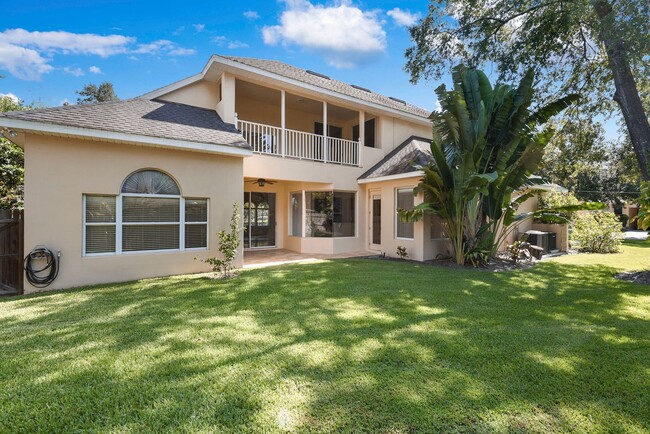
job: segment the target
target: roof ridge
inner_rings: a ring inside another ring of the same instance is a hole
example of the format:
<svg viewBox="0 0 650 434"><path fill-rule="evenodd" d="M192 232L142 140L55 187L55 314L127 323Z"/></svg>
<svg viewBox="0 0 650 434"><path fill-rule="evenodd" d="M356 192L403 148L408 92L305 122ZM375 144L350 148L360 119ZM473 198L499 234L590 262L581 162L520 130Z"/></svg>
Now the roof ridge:
<svg viewBox="0 0 650 434"><path fill-rule="evenodd" d="M84 104L72 104L56 106L45 107L41 107L28 110L16 110L0 113L0 116L4 116L8 114L17 113L22 113L26 114L35 113L40 113L57 110L60 111L77 109L81 107L100 106L104 106L121 103L130 102L134 100L143 99L136 96L136 98L121 99L117 100L99 102Z"/></svg>

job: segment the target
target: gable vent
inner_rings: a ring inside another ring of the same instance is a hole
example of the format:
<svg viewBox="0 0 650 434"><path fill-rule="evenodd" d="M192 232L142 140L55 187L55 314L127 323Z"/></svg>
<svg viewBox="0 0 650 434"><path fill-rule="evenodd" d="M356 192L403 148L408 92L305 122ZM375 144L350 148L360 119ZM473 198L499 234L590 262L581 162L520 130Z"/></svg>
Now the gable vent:
<svg viewBox="0 0 650 434"><path fill-rule="evenodd" d="M330 80L332 79L328 76L314 71L308 70L306 70L307 73L324 79Z"/></svg>
<svg viewBox="0 0 650 434"><path fill-rule="evenodd" d="M352 84L351 86L354 88L365 92L372 93L372 91L368 89L361 86L356 85Z"/></svg>
<svg viewBox="0 0 650 434"><path fill-rule="evenodd" d="M404 100L393 97L390 97L388 98L396 102L400 103L404 105L406 105L406 102Z"/></svg>

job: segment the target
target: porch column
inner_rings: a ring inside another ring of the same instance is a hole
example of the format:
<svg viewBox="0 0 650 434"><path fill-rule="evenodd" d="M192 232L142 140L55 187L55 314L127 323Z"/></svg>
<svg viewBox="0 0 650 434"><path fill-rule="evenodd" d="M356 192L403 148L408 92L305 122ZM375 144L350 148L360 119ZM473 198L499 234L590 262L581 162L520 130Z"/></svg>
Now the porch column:
<svg viewBox="0 0 650 434"><path fill-rule="evenodd" d="M301 216L302 216L301 229L301 243L303 238L305 238L306 234L306 228L305 230L306 222L306 209L307 209L305 200L306 198L305 190L301 190L302 198L302 202L301 200L302 205ZM301 252L302 250L302 245L301 247Z"/></svg>
<svg viewBox="0 0 650 434"><path fill-rule="evenodd" d="M286 150L286 94L284 90L281 90L281 154L284 159L286 153L285 148Z"/></svg>
<svg viewBox="0 0 650 434"><path fill-rule="evenodd" d="M323 161L326 162L328 161L328 157L327 153L328 149L328 125L327 121L328 117L328 106L326 101L323 101Z"/></svg>
<svg viewBox="0 0 650 434"><path fill-rule="evenodd" d="M359 135L357 143L358 143L357 154L357 164L360 168L362 165L362 152L365 142L365 111L359 111Z"/></svg>

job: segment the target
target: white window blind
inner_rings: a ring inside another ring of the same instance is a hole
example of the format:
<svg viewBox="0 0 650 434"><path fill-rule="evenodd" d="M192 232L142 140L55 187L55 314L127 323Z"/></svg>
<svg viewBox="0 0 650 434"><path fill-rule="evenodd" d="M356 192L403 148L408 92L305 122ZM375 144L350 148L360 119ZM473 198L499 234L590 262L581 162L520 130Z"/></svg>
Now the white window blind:
<svg viewBox="0 0 650 434"><path fill-rule="evenodd" d="M84 255L130 252L208 248L208 200L199 198L182 198L177 184L170 176L156 170L142 170L129 176L122 185L122 194L118 196L84 195Z"/></svg>
<svg viewBox="0 0 650 434"><path fill-rule="evenodd" d="M189 249L194 248L207 248L207 228L208 214L207 199L185 199L185 248Z"/></svg>
<svg viewBox="0 0 650 434"><path fill-rule="evenodd" d="M414 198L413 189L409 188L405 188L401 189L397 189L396 193L396 237L399 238L414 239L414 222L404 222L400 221L397 212L400 209L411 210L414 206Z"/></svg>
<svg viewBox="0 0 650 434"><path fill-rule="evenodd" d="M115 252L116 234L116 196L86 196L84 199L85 208L84 212L85 230L85 253L90 254L111 253Z"/></svg>

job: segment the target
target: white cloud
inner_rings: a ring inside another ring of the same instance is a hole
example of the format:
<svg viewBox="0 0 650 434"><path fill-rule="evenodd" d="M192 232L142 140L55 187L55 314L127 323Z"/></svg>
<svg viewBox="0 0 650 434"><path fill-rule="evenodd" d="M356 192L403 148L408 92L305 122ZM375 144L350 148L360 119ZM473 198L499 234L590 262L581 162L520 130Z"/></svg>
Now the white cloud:
<svg viewBox="0 0 650 434"><path fill-rule="evenodd" d="M1 42L0 43L0 69L9 71L12 75L20 79L27 80L36 80L40 79L41 75L48 73L53 70L52 66L48 64L49 60L43 57L35 50Z"/></svg>
<svg viewBox="0 0 650 434"><path fill-rule="evenodd" d="M145 44L141 44L134 46L136 38L127 36L117 35L78 34L64 31L32 32L19 28L0 31L0 70L6 70L19 79L28 80L39 80L43 74L51 72L54 68L51 64L56 55L68 55L72 54L91 55L106 57L122 54L164 54L170 56L185 56L195 54L197 50L180 47L172 41L160 40ZM64 71L77 76L83 75L83 71L77 68L63 67Z"/></svg>
<svg viewBox="0 0 650 434"><path fill-rule="evenodd" d="M193 24L191 25L195 28L196 32L201 32L205 30L205 24Z"/></svg>
<svg viewBox="0 0 650 434"><path fill-rule="evenodd" d="M84 75L84 71L81 68L77 67L76 68L70 67L64 67L63 70L68 74L72 75L76 77L82 76Z"/></svg>
<svg viewBox="0 0 650 434"><path fill-rule="evenodd" d="M369 11L363 11L357 7L351 5L349 0L340 0L332 6L314 5L308 0L285 0L287 8L281 15L279 25L263 27L263 39L266 44L273 45L280 43L286 46L291 45L296 45L310 51L322 54L330 65L337 67L353 67L370 60L383 53L386 47L386 34L383 29L377 12Z"/></svg>
<svg viewBox="0 0 650 434"><path fill-rule="evenodd" d="M177 36L183 33L185 29L185 26L181 26L177 28L171 33L175 36Z"/></svg>
<svg viewBox="0 0 650 434"><path fill-rule="evenodd" d="M249 45L243 42L238 40L235 40L228 43L228 48L230 49L234 49L245 48L249 47Z"/></svg>
<svg viewBox="0 0 650 434"><path fill-rule="evenodd" d="M5 98L9 98L13 100L14 102L18 103L20 100L15 94L11 93L0 93L0 99Z"/></svg>
<svg viewBox="0 0 650 434"><path fill-rule="evenodd" d="M67 54L91 54L106 57L117 54L126 52L129 44L135 41L135 38L118 35L77 34L63 31L36 32L30 32L20 28L18 29L8 29L0 33L0 42L16 46L32 48L47 52L55 51Z"/></svg>
<svg viewBox="0 0 650 434"><path fill-rule="evenodd" d="M136 49L131 52L138 54L159 54L163 53L172 56L183 56L195 54L197 50L184 48L169 40L158 40L145 44L139 44Z"/></svg>
<svg viewBox="0 0 650 434"><path fill-rule="evenodd" d="M402 10L399 8L395 8L387 12L387 15L391 17L395 22L397 24L403 26L410 27L415 25L421 16L419 13L412 13L407 10Z"/></svg>
<svg viewBox="0 0 650 434"><path fill-rule="evenodd" d="M187 56L196 54L196 50L194 49L190 49L181 47L177 47L168 51L167 54L171 56Z"/></svg>
<svg viewBox="0 0 650 434"><path fill-rule="evenodd" d="M228 38L224 36L216 36L212 38L212 42L220 46L223 46L228 40Z"/></svg>
<svg viewBox="0 0 650 434"><path fill-rule="evenodd" d="M238 40L230 40L225 36L216 36L212 38L212 42L221 47L225 46L229 49L233 49L246 48L250 46L246 43Z"/></svg>
<svg viewBox="0 0 650 434"><path fill-rule="evenodd" d="M167 40L157 40L150 43L143 44L139 44L136 49L131 52L141 54L156 54L163 50L168 50L173 48L174 42Z"/></svg>
<svg viewBox="0 0 650 434"><path fill-rule="evenodd" d="M256 11L250 10L243 12L244 17L250 20L256 20L260 18L260 16L258 12Z"/></svg>
<svg viewBox="0 0 650 434"><path fill-rule="evenodd" d="M95 66L90 66L89 68L89 72L95 74L102 74L102 70L99 67Z"/></svg>

